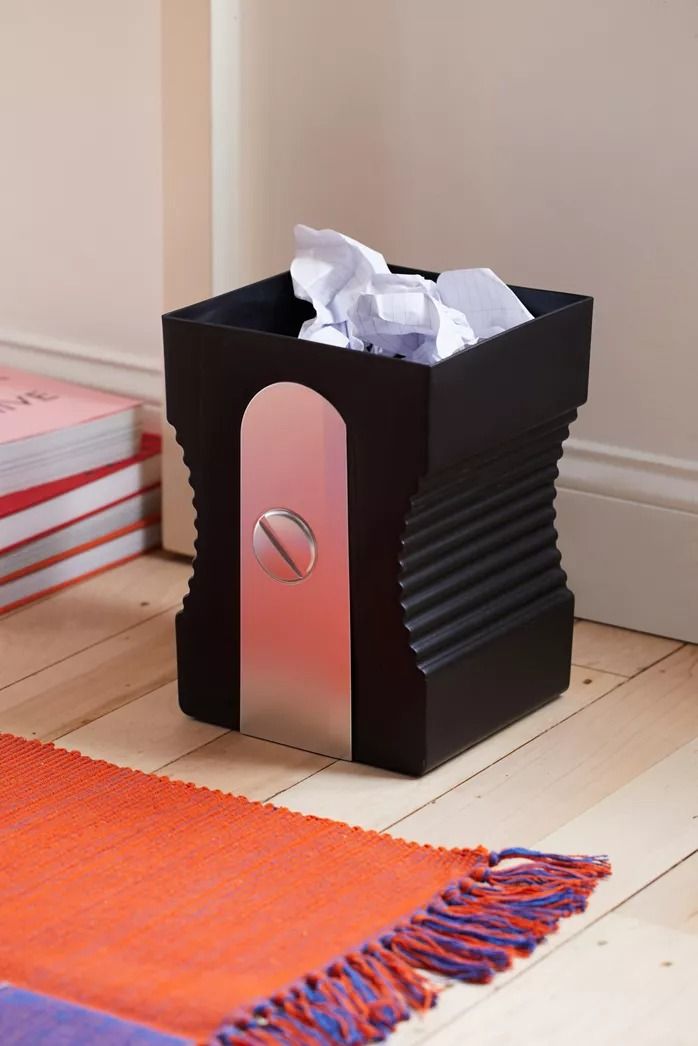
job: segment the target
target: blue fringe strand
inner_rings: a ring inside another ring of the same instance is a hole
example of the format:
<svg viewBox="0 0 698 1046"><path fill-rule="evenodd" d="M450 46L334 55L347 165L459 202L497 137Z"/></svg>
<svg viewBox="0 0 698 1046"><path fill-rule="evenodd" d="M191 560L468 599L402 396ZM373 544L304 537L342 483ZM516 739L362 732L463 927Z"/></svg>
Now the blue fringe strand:
<svg viewBox="0 0 698 1046"><path fill-rule="evenodd" d="M475 869L473 877L452 884L406 922L331 965L321 973L308 976L287 991L237 1014L220 1028L212 1041L220 1046L360 1046L385 1040L400 1022L436 1003L438 990L420 971L434 972L455 981L483 983L511 965L514 957L530 954L546 935L556 929L559 919L582 911L598 880L611 872L607 857L570 857L518 848L489 853L488 866ZM518 860L513 867L499 868L503 861Z"/></svg>

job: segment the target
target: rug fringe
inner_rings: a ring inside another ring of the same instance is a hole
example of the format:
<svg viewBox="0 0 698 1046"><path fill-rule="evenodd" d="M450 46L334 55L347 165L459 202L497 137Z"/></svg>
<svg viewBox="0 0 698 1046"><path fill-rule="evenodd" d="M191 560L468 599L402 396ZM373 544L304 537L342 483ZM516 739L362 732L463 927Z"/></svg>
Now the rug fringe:
<svg viewBox="0 0 698 1046"><path fill-rule="evenodd" d="M285 992L238 1013L218 1031L212 1042L221 1046L357 1046L385 1040L400 1022L435 1005L439 989L419 971L430 971L456 981L487 983L496 973L509 967L514 957L528 955L550 933L555 931L561 918L583 911L597 881L611 873L607 857L566 856L514 848L492 853L470 876L452 884L404 923L326 968L321 974L308 976ZM509 859L519 862L511 867L498 867Z"/></svg>

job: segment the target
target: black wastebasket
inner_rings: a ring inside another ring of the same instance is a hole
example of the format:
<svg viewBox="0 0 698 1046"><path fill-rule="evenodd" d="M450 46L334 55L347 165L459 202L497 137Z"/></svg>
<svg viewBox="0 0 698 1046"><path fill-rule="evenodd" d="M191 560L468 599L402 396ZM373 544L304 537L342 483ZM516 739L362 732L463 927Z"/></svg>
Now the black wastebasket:
<svg viewBox="0 0 698 1046"><path fill-rule="evenodd" d="M295 298L289 272L168 314L163 318L168 419L175 428L190 473L197 519L196 555L190 589L176 622L180 705L195 718L236 729L246 732L418 776L559 694L569 683L574 605L556 545L553 501L561 446L587 392L592 306L590 297L513 287L534 319L432 365L299 340L296 334L313 309ZM274 395L299 387L339 417L334 458L322 459L286 415L276 414ZM241 432L253 401L271 387L264 417L241 451ZM294 502L294 484L322 497L326 518L314 520ZM321 693L333 659L340 665L335 686ZM270 479L256 506L246 487L264 483ZM346 549L347 584L342 586L342 548ZM307 658L316 656L319 676L315 680ZM261 692L262 714L255 719L255 704Z"/></svg>

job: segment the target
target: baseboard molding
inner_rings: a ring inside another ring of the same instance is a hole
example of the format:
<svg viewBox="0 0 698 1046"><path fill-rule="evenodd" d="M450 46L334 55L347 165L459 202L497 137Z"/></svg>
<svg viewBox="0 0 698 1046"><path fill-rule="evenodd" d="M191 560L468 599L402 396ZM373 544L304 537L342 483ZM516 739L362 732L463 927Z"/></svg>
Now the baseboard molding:
<svg viewBox="0 0 698 1046"><path fill-rule="evenodd" d="M164 383L162 367L158 359L147 359L132 353L41 336L0 329L0 361L5 365L39 372L47 375L136 398L143 402L144 427L149 431L160 431L162 404L164 400Z"/></svg>
<svg viewBox="0 0 698 1046"><path fill-rule="evenodd" d="M36 370L55 377L59 377L130 396L136 396L148 404L159 405L163 398L162 367L158 359L149 359L125 351L0 329L0 360L9 366Z"/></svg>
<svg viewBox="0 0 698 1046"><path fill-rule="evenodd" d="M572 438L567 441L560 467L560 486L569 489L681 511L698 513L698 460L674 458L601 443Z"/></svg>
<svg viewBox="0 0 698 1046"><path fill-rule="evenodd" d="M580 617L698 643L698 462L659 456L577 440L569 440L562 463L557 502L558 528L564 565L577 600L576 611Z"/></svg>

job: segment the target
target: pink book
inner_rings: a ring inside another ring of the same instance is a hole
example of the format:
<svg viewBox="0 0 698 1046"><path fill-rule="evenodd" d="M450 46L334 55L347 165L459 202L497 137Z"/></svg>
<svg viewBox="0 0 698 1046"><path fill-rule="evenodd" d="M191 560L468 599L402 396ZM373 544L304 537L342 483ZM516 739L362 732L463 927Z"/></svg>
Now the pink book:
<svg viewBox="0 0 698 1046"><path fill-rule="evenodd" d="M133 399L99 391L32 373L0 366L0 495L48 482L92 468L99 468L129 457L137 452L140 438L139 402Z"/></svg>
<svg viewBox="0 0 698 1046"><path fill-rule="evenodd" d="M27 542L100 511L159 484L161 460L161 440L159 435L144 432L139 450L136 455L108 466L94 469L0 497L0 556L11 547Z"/></svg>

